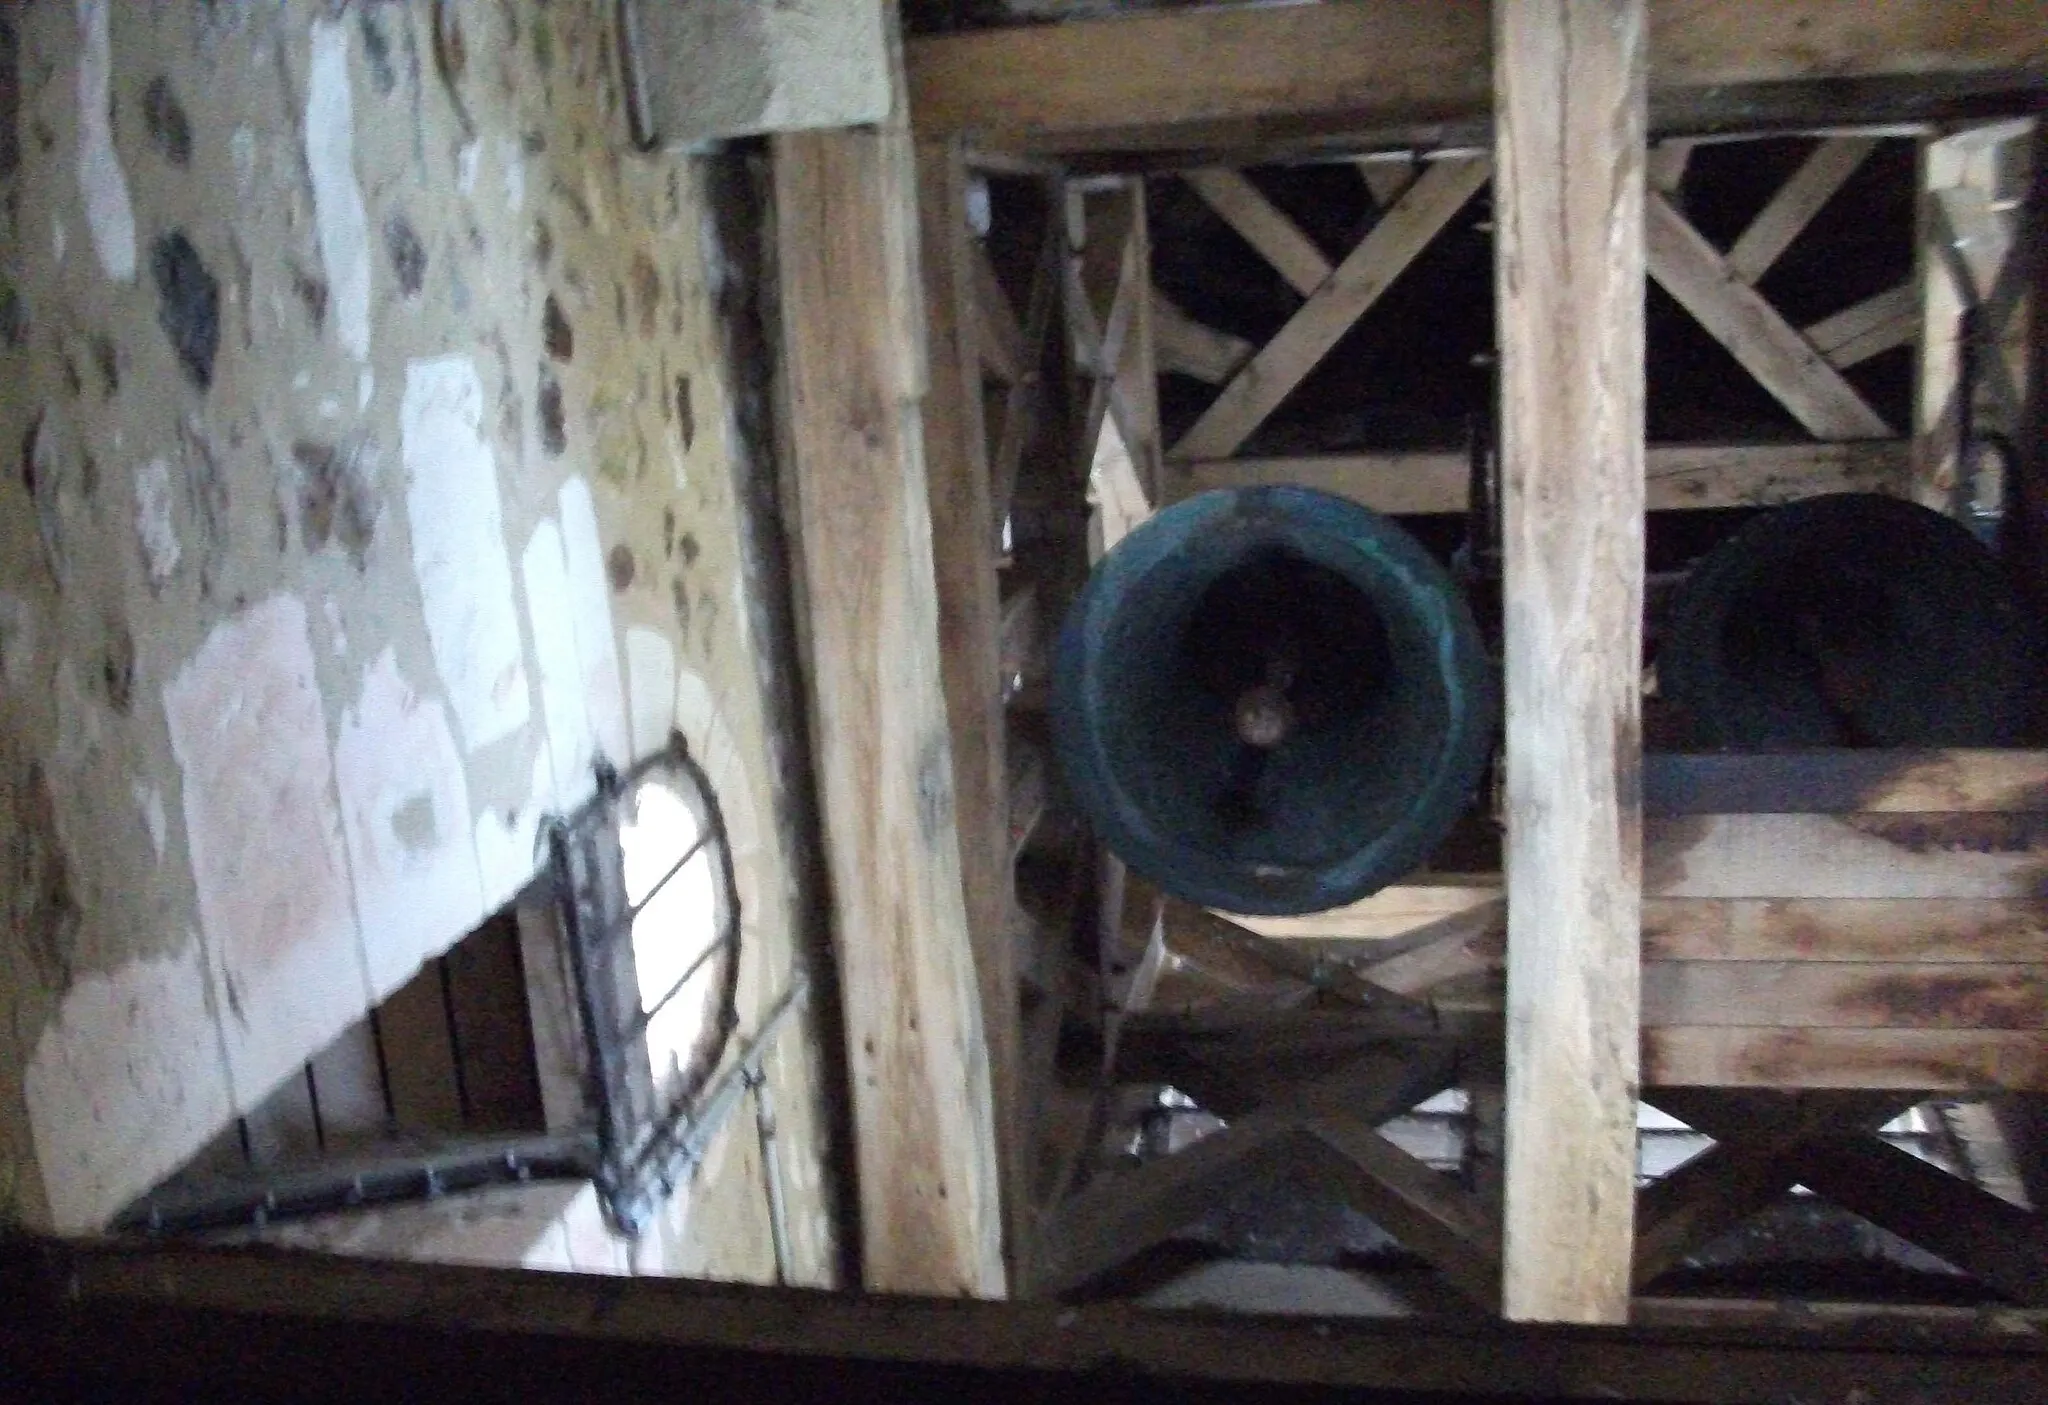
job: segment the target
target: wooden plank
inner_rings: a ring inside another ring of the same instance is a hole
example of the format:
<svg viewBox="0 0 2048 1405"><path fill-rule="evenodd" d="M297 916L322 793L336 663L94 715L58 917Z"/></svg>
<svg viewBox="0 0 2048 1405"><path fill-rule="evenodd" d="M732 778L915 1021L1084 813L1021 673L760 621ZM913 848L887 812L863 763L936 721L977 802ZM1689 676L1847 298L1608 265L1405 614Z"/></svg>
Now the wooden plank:
<svg viewBox="0 0 2048 1405"><path fill-rule="evenodd" d="M1333 264L1291 218L1272 204L1241 172L1223 167L1186 171L1182 178L1225 223L1259 254L1303 297L1311 295L1331 275Z"/></svg>
<svg viewBox="0 0 2048 1405"><path fill-rule="evenodd" d="M1635 1174L1640 853L1638 784L1644 515L1644 202L1646 23L1644 0L1554 6L1528 0L1495 4L1496 259L1501 361L1508 938L1506 1133L1502 1309L1510 1319L1621 1323L1628 1313Z"/></svg>
<svg viewBox="0 0 2048 1405"><path fill-rule="evenodd" d="M1847 369L1895 347L1918 339L1921 313L1918 288L1910 282L1865 299L1804 329L1802 336L1838 370Z"/></svg>
<svg viewBox="0 0 2048 1405"><path fill-rule="evenodd" d="M1648 510L1769 506L1830 492L1904 492L1910 475L1910 442L1898 439L1738 445L1652 445L1646 452ZM1176 478L1183 493L1260 483L1294 483L1333 492L1389 515L1465 512L1471 468L1463 452L1406 451L1389 453L1191 461Z"/></svg>
<svg viewBox="0 0 2048 1405"><path fill-rule="evenodd" d="M1903 493L1910 471L1910 445L1906 440L1874 439L1826 443L1735 446L1652 446L1647 456L1648 506L1653 510L1744 506L1772 506L1802 498L1837 492Z"/></svg>
<svg viewBox="0 0 2048 1405"><path fill-rule="evenodd" d="M1438 160L1393 209L1387 212L1278 333L1251 359L1174 447L1169 456L1180 461L1219 458L1233 453L1338 341L1362 317L1430 241L1454 218L1487 179L1488 163L1482 160Z"/></svg>
<svg viewBox="0 0 2048 1405"><path fill-rule="evenodd" d="M1644 812L1652 815L1863 812L1872 813L1975 812L2048 813L2048 751L1959 749L1933 750L1819 750L1757 754L1719 753L1657 753L1643 758Z"/></svg>
<svg viewBox="0 0 2048 1405"><path fill-rule="evenodd" d="M1931 1251L2026 1306L2048 1306L2048 1219L2011 1205L1981 1189L1875 1137L1840 1137L1798 1158L1799 1179L1819 1195Z"/></svg>
<svg viewBox="0 0 2048 1405"><path fill-rule="evenodd" d="M1006 384L1017 382L1035 362L1033 351L1003 289L984 245L969 237L964 225L957 238L962 242L971 282L967 305L973 309L974 343L982 365ZM932 230L933 235L952 232Z"/></svg>
<svg viewBox="0 0 2048 1405"><path fill-rule="evenodd" d="M376 1011L376 1032L383 1059L394 1126L405 1132L450 1132L463 1127L463 1099L450 1029L440 961L430 961L405 985L391 995Z"/></svg>
<svg viewBox="0 0 2048 1405"><path fill-rule="evenodd" d="M310 1062L309 1069L323 1155L358 1148L382 1138L388 1131L390 1119L375 1037L367 1018L350 1026Z"/></svg>
<svg viewBox="0 0 2048 1405"><path fill-rule="evenodd" d="M448 998L455 1053L461 1067L468 1130L488 1132L546 1131L546 1126L515 919L509 911L495 916L447 952Z"/></svg>
<svg viewBox="0 0 2048 1405"><path fill-rule="evenodd" d="M1763 814L1703 816L1646 821L1643 881L1647 895L1678 898L2030 899L2048 895L2048 817L2025 814L1868 814L1833 816Z"/></svg>
<svg viewBox="0 0 2048 1405"><path fill-rule="evenodd" d="M676 148L767 132L858 125L882 120L890 111L894 7L877 0L842 0L830 5L778 6L765 10L744 0L635 0L627 9L626 59L640 139Z"/></svg>
<svg viewBox="0 0 2048 1405"><path fill-rule="evenodd" d="M1651 899L1644 906L1643 946L1645 961L1753 961L2048 964L2048 900L1902 900L1848 901Z"/></svg>
<svg viewBox="0 0 2048 1405"><path fill-rule="evenodd" d="M1446 874L1422 873L1340 908L1289 917L1218 914L1239 925L1269 938L1362 941L1402 936L1445 919L1458 917L1497 902L1501 894L1498 874Z"/></svg>
<svg viewBox="0 0 2048 1405"><path fill-rule="evenodd" d="M1877 140L1865 137L1839 137L1824 139L1743 231L1726 255L1728 269L1743 282L1754 285L1762 278L1876 148Z"/></svg>
<svg viewBox="0 0 2048 1405"><path fill-rule="evenodd" d="M519 903L516 915L545 1129L554 1134L595 1124L587 1066L588 1054L570 959L559 924L559 915L551 897Z"/></svg>
<svg viewBox="0 0 2048 1405"><path fill-rule="evenodd" d="M1202 146L1248 148L1398 125L1484 119L1492 103L1487 6L1479 0L1354 0L1341 4L1190 10L916 38L906 45L914 123L922 130L975 130L995 149L1041 152L1176 150ZM1910 0L1660 0L1651 6L1651 87L1657 99L1694 104L1701 90L1719 88L1732 111L1743 105L1753 84L2038 72L2043 64L2039 35L2048 29L2048 4L2035 0L1933 6ZM1856 105L1837 81L1831 112L1843 120Z"/></svg>
<svg viewBox="0 0 2048 1405"><path fill-rule="evenodd" d="M1228 381L1254 353L1253 343L1195 321L1154 287L1152 291L1151 312L1159 372L1183 374L1212 385Z"/></svg>
<svg viewBox="0 0 2048 1405"><path fill-rule="evenodd" d="M2048 1354L2038 1313L1949 1306L1643 1300L1639 1312L1657 1325L1590 1334L1417 1318L1396 1324L1224 1313L1166 1312L1134 1303L984 1303L905 1299L651 1277L619 1278L109 1241L26 1244L9 1272L11 1328L0 1337L0 1367L38 1383L86 1361L127 1372L116 1387L139 1398L224 1398L302 1393L345 1398L687 1398L729 1389L740 1368L763 1399L816 1395L823 1375L854 1399L956 1394L961 1368L1021 1374L992 1379L998 1393L1068 1399L1101 1396L1112 1372L1124 1397L1221 1397L1232 1383L1294 1383L1359 1396L1414 1394L1505 1401L1554 1398L1684 1400L1699 1405L1894 1399L1908 1390L1916 1405L1978 1405L2048 1399Z"/></svg>
<svg viewBox="0 0 2048 1405"><path fill-rule="evenodd" d="M1644 964L1642 1001L1644 1026L1827 1028L1891 1028L2033 1030L2048 1028L2048 967L2035 965L1919 963L1656 961Z"/></svg>
<svg viewBox="0 0 2048 1405"><path fill-rule="evenodd" d="M2048 1043L2035 1031L1856 1029L1800 1030L1765 1028L1683 1026L1645 1029L1642 1036L1643 1086L1782 1087L1956 1091L2048 1089Z"/></svg>
<svg viewBox="0 0 2048 1405"><path fill-rule="evenodd" d="M313 1160L320 1151L310 1074L302 1066L241 1119L250 1165L259 1170Z"/></svg>
<svg viewBox="0 0 2048 1405"><path fill-rule="evenodd" d="M1825 440L1887 438L1892 431L1860 395L1773 307L1736 275L1721 256L1662 195L1650 194L1645 207L1645 231L1649 273L1814 436Z"/></svg>
<svg viewBox="0 0 2048 1405"><path fill-rule="evenodd" d="M2048 898L1989 899L1727 898L1704 899L1648 896L1643 903L1642 941L1645 960L2048 964ZM1232 918L1267 935L1323 943L1359 943L1360 972L1379 984L1411 994L1428 983L1482 969L1497 928L1501 895L1498 880L1472 874L1473 884L1464 888L1397 886L1375 896L1391 900L1383 911L1369 899L1346 909L1299 919ZM1427 974L1441 962L1452 963L1432 979ZM1374 948L1396 947L1375 959ZM1648 863L1659 862L1653 846Z"/></svg>
<svg viewBox="0 0 2048 1405"><path fill-rule="evenodd" d="M942 674L932 528L920 410L927 374L917 259L915 151L906 131L888 123L872 130L777 136L772 144L793 493L791 518L809 624L811 707L850 1067L864 1281L870 1290L1000 1297L1005 1286L996 1129L973 936L964 893L958 805ZM981 683L993 691L993 659Z"/></svg>

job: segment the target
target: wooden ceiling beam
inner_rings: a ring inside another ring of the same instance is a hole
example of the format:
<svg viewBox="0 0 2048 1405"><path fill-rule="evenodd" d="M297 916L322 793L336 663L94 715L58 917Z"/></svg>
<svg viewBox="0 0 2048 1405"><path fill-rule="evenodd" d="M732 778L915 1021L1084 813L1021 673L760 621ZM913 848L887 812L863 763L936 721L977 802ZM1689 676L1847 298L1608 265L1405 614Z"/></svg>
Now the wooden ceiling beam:
<svg viewBox="0 0 2048 1405"><path fill-rule="evenodd" d="M1185 11L917 38L906 44L914 125L935 131L968 130L988 148L1022 152L1246 151L1370 131L1483 122L1493 106L1486 0L1352 0L1339 4ZM1777 123L1802 110L1843 120L1927 115L1927 97L2042 87L2048 80L2048 0L1652 0L1649 75L1653 129L1728 120L1744 126Z"/></svg>

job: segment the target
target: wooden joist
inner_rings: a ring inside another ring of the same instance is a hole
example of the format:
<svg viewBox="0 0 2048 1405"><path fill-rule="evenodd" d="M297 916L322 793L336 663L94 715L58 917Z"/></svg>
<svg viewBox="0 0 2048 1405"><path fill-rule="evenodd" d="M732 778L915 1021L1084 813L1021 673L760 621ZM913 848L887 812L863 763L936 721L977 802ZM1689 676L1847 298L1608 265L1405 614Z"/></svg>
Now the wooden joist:
<svg viewBox="0 0 2048 1405"><path fill-rule="evenodd" d="M991 149L1037 152L1243 152L1313 144L1419 124L1484 121L1492 107L1488 6L1481 0L1354 0L1341 4L1194 10L916 38L907 44L913 122L922 129L972 131ZM1881 82L1844 85L1850 80L1948 79L2000 91L2041 77L2048 6L2041 0L1976 0L1935 6L1920 0L1656 0L1650 7L1650 84L1654 106L1692 122L1756 111L1763 86L1834 80L1829 109L1835 120L1884 120L1895 113Z"/></svg>
<svg viewBox="0 0 2048 1405"><path fill-rule="evenodd" d="M1559 5L1533 0L1498 0L1494 16L1496 276L1500 350L1508 958L1502 1308L1508 1318L1594 1322L1627 1320L1633 1230L1640 913L1640 654L1644 521L1644 186L1647 25L1645 0Z"/></svg>
<svg viewBox="0 0 2048 1405"><path fill-rule="evenodd" d="M2012 1205L1876 1137L1838 1137L1798 1157L1798 1178L1817 1194L1933 1252L2025 1306L2048 1306L2048 1219Z"/></svg>
<svg viewBox="0 0 2048 1405"><path fill-rule="evenodd" d="M1208 168L1186 172L1183 177L1201 199L1262 257L1303 297L1311 295L1330 276L1332 263L1290 217L1280 210L1239 171L1225 168Z"/></svg>
<svg viewBox="0 0 2048 1405"><path fill-rule="evenodd" d="M1154 287L1151 306L1158 372L1179 373L1213 385L1227 382L1256 350L1249 341L1197 322Z"/></svg>
<svg viewBox="0 0 2048 1405"><path fill-rule="evenodd" d="M1465 205L1487 179L1488 165L1484 160L1448 160L1436 162L1314 291L1284 327L1244 366L1170 452L1178 460L1218 459L1233 453L1391 285L1421 251Z"/></svg>
<svg viewBox="0 0 2048 1405"><path fill-rule="evenodd" d="M919 400L926 388L926 337L917 285L917 171L908 131L887 124L877 129L778 136L772 140L778 264L795 494L790 519L809 619L811 703L847 1046L865 1285L874 1290L1000 1297L1005 1288L997 1146L971 924L963 891L958 811L942 671L931 517ZM946 361L963 366L956 339ZM982 684L994 689L993 659Z"/></svg>
<svg viewBox="0 0 2048 1405"><path fill-rule="evenodd" d="M1660 194L1648 196L1644 225L1650 274L1816 438L1837 440L1886 438L1892 431L1851 385L1766 301L1731 268L1724 257Z"/></svg>
<svg viewBox="0 0 2048 1405"><path fill-rule="evenodd" d="M1368 1122L1357 1118L1328 1118L1309 1124L1316 1139L1338 1157L1349 1202L1430 1263L1473 1302L1491 1312L1502 1306L1501 1226L1476 1198L1453 1181L1402 1150Z"/></svg>
<svg viewBox="0 0 2048 1405"><path fill-rule="evenodd" d="M1058 1296L1134 1258L1201 1219L1233 1189L1266 1176L1287 1173L1312 1154L1310 1136L1295 1120L1249 1121L1250 1125L1235 1124L1200 1140L1187 1149L1133 1171L1106 1174L1063 1203L1042 1227L1028 1279L1032 1296Z"/></svg>
<svg viewBox="0 0 2048 1405"><path fill-rule="evenodd" d="M1689 1090L1652 1095L1684 1121L1709 1113L1698 1125L1717 1140L1714 1146L1639 1193L1634 1276L1639 1288L1674 1266L1685 1253L1781 1201L1799 1179L1793 1165L1800 1154L1827 1137L1874 1131L1911 1105L1906 1095L1826 1094L1777 1095L1710 1093Z"/></svg>
<svg viewBox="0 0 2048 1405"><path fill-rule="evenodd" d="M959 237L967 244L966 256L971 282L971 304L977 349L982 365L1005 385L1019 381L1034 361L1034 351L1008 300L985 247L968 237L964 229Z"/></svg>
<svg viewBox="0 0 2048 1405"><path fill-rule="evenodd" d="M1877 140L1864 137L1826 138L1756 216L1726 253L1729 271L1746 283L1755 285L1876 148Z"/></svg>
<svg viewBox="0 0 2048 1405"><path fill-rule="evenodd" d="M1652 445L1646 455L1646 505L1649 510L1768 506L1829 492L1884 492L1903 496L1910 479L1911 445L1904 439L1862 441L1733 445ZM1263 483L1294 483L1333 492L1389 515L1465 512L1471 475L1468 455L1457 451L1366 454L1204 460L1176 466L1169 478L1181 495L1217 488Z"/></svg>
<svg viewBox="0 0 2048 1405"><path fill-rule="evenodd" d="M1919 289L1909 282L1861 301L1803 329L1803 337L1838 370L1846 370L1898 346L1910 344L1918 337L1920 329Z"/></svg>

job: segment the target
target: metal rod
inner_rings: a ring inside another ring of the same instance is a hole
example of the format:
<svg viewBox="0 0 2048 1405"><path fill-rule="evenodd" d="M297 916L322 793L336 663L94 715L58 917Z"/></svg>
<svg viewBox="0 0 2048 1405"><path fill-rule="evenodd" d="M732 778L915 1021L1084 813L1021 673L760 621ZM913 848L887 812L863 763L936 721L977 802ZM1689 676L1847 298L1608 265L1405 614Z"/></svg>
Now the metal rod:
<svg viewBox="0 0 2048 1405"><path fill-rule="evenodd" d="M793 1281L794 1256L790 1238L777 1142L778 1123L771 1088L761 1062L757 1059L747 1070L745 1076L754 1096L757 1127L778 1284L788 1287Z"/></svg>
<svg viewBox="0 0 2048 1405"><path fill-rule="evenodd" d="M712 956L732 943L738 935L738 922L734 921L694 959L686 970L654 1006L644 1011L631 1022L624 1031L625 1038L630 1039L644 1033L656 1015L679 994L685 985L696 976Z"/></svg>
<svg viewBox="0 0 2048 1405"><path fill-rule="evenodd" d="M808 979L800 973L739 1055L698 1103L655 1131L640 1159L641 1174L634 1179L641 1186L658 1184L672 1188L690 1173L702 1158L712 1140L748 1088L743 1073L758 1060L808 992Z"/></svg>
<svg viewBox="0 0 2048 1405"><path fill-rule="evenodd" d="M672 879L699 853L704 849L714 836L716 830L707 828L639 902L629 906L625 915L625 925L629 926L658 896Z"/></svg>

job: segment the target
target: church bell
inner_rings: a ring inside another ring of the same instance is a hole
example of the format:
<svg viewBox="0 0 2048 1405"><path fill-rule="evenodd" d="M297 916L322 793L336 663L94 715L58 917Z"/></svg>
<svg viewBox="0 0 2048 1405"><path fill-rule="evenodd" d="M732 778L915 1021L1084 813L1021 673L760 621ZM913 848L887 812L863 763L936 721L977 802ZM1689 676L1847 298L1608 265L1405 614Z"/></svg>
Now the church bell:
<svg viewBox="0 0 2048 1405"><path fill-rule="evenodd" d="M1124 539L1100 562L1063 623L1053 670L1055 749L1070 790L1108 848L1168 893L1229 912L1276 915L1321 911L1367 896L1422 863L1469 804L1490 755L1499 712L1494 669L1460 589L1426 549L1393 522L1347 500L1304 488L1269 486L1207 492L1164 509Z"/></svg>
<svg viewBox="0 0 2048 1405"><path fill-rule="evenodd" d="M2006 747L2026 744L2040 685L2039 630L1988 549L1956 521L1908 501L1872 494L1836 494L1802 500L1759 515L1705 556L1680 588L1658 656L1660 690L1680 711L1691 745L1746 750L1812 747Z"/></svg>

